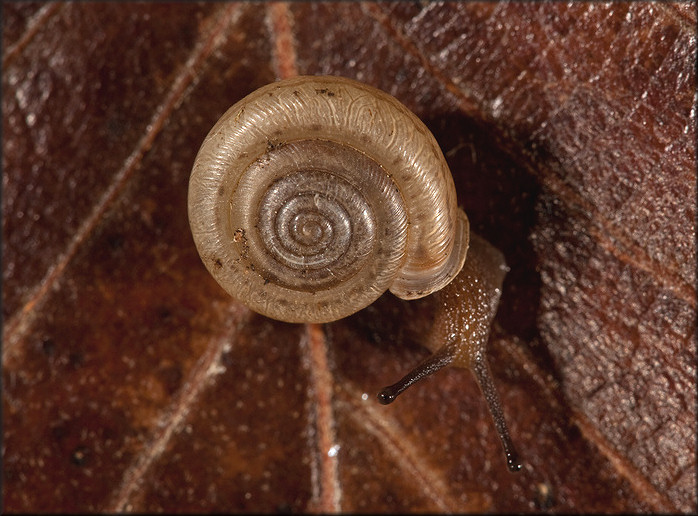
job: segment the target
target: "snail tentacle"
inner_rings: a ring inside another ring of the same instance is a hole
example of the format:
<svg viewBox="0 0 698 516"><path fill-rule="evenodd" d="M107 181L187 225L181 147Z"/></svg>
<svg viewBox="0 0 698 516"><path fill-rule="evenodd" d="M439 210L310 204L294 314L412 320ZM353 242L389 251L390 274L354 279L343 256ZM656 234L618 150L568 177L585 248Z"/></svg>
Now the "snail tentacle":
<svg viewBox="0 0 698 516"><path fill-rule="evenodd" d="M380 403L386 405L391 403L403 392L409 387L415 383L433 374L444 367L450 364L453 360L453 352L445 346L428 356L413 369L397 382L382 389L377 396Z"/></svg>

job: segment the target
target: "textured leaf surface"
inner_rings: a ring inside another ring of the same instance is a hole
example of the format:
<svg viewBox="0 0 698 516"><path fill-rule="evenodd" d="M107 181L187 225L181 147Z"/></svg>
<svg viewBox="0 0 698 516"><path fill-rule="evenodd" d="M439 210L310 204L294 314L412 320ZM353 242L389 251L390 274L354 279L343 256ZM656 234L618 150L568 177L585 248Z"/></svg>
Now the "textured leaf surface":
<svg viewBox="0 0 698 516"><path fill-rule="evenodd" d="M696 510L695 69L695 5L654 3L398 3L187 4L33 3L3 4L3 511L131 511L560 512L691 512ZM218 117L233 103L265 83L298 74L333 74L359 79L395 95L427 123L439 142L453 171L459 198L475 230L503 250L510 267L488 354L511 430L525 464L520 474L509 474L478 387L468 371L446 369L408 391L392 406L379 406L374 396L427 354L420 344L430 299L406 304L387 294L365 311L331 325L289 325L258 316L227 296L204 269L190 236L186 212L187 179L200 142Z"/></svg>

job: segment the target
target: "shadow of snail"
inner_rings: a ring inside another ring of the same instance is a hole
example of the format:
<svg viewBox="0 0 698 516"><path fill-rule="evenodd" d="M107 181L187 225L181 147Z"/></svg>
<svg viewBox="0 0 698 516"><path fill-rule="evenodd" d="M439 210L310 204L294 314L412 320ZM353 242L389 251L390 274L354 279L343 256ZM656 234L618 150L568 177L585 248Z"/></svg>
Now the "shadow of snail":
<svg viewBox="0 0 698 516"><path fill-rule="evenodd" d="M346 317L371 304L387 290L406 300L432 295L439 309L434 328L426 344L432 354L396 383L378 393L380 403L389 404L410 385L447 365L471 369L479 382L504 448L509 471L522 468L512 444L485 355L491 322L495 314L507 268L502 254L483 239L469 232L468 218L458 206L453 178L437 142L424 124L394 97L362 83L338 77L302 76L266 85L234 104L210 130L196 157L189 183L188 211L191 229L199 254L210 273L229 294L260 314L291 323L324 323Z"/></svg>

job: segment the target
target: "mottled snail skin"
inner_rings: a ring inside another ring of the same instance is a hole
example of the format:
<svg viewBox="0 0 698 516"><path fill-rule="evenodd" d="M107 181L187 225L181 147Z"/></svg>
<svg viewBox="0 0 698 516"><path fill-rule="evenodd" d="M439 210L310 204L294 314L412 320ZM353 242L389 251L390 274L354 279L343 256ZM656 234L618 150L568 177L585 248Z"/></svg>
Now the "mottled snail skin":
<svg viewBox="0 0 698 516"><path fill-rule="evenodd" d="M434 353L396 384L380 391L379 402L389 403L410 385L448 364L473 370L490 408L512 472L520 469L485 358L485 349L506 269L502 254L474 234L471 247L468 219L458 206L452 176L435 138L422 122L394 97L364 84L339 77L297 77L264 86L233 105L210 130L197 155L190 178L188 206L191 232L203 262L222 288L258 313L287 322L330 322L352 314L372 303L388 289L402 299L417 299L436 292L436 302L443 305L426 346Z"/></svg>
<svg viewBox="0 0 698 516"><path fill-rule="evenodd" d="M502 253L476 234L471 233L469 253L463 268L453 281L431 296L437 307L433 326L424 344L432 353L397 383L383 389L378 395L379 401L384 404L390 403L409 386L448 365L469 369L474 373L489 408L502 443L510 471L518 471L521 467L517 453L510 437L499 398L486 359L486 350L491 324L497 311L503 280L508 270Z"/></svg>

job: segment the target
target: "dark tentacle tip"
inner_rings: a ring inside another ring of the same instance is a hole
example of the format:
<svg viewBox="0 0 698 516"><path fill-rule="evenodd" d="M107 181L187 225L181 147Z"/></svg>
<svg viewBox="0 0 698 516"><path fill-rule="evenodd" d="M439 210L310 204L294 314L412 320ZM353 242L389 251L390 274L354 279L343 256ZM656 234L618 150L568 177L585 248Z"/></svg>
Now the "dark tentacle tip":
<svg viewBox="0 0 698 516"><path fill-rule="evenodd" d="M377 396L379 403L386 405L391 403L395 400L397 396L392 392L390 388L385 388L379 392Z"/></svg>
<svg viewBox="0 0 698 516"><path fill-rule="evenodd" d="M520 471L522 467L522 465L518 458L518 454L510 452L506 454L507 460L507 465L510 472L514 473Z"/></svg>

